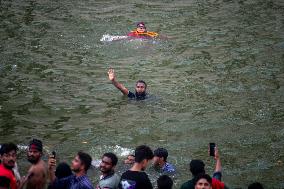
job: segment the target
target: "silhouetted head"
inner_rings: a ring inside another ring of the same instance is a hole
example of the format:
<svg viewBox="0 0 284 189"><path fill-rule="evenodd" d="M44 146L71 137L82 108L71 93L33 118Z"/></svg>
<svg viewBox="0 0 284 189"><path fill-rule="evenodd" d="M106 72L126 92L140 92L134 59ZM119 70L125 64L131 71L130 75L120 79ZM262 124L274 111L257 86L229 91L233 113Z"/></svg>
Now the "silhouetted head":
<svg viewBox="0 0 284 189"><path fill-rule="evenodd" d="M142 170L145 170L148 165L148 164L153 157L153 153L150 147L149 147L145 145L140 145L142 146L138 146L135 150L135 163L138 163L142 165Z"/></svg>
<svg viewBox="0 0 284 189"><path fill-rule="evenodd" d="M172 189L173 184L173 180L167 175L163 175L161 176L157 179L157 183L158 189Z"/></svg>
<svg viewBox="0 0 284 189"><path fill-rule="evenodd" d="M194 177L198 175L199 174L205 174L205 168L204 170L205 166L206 165L202 162L204 161L199 160L192 160L190 163L190 170L192 174Z"/></svg>

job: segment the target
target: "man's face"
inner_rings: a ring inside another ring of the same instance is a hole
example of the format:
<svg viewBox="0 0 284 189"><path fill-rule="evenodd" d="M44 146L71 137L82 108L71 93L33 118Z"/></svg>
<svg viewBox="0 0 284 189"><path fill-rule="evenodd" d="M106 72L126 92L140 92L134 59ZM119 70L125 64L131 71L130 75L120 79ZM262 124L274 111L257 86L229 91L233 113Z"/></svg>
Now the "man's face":
<svg viewBox="0 0 284 189"><path fill-rule="evenodd" d="M11 151L7 153L5 153L1 156L1 160L4 166L8 169L12 169L15 165L16 160L17 156L16 151L14 150Z"/></svg>
<svg viewBox="0 0 284 189"><path fill-rule="evenodd" d="M127 159L124 160L124 163L127 164L133 164L135 161L135 157L131 155L127 156Z"/></svg>
<svg viewBox="0 0 284 189"><path fill-rule="evenodd" d="M199 179L195 186L195 189L211 189L211 185L210 184L206 179L202 178L203 179Z"/></svg>
<svg viewBox="0 0 284 189"><path fill-rule="evenodd" d="M155 167L159 167L161 163L163 160L164 159L157 156L154 156L153 160L153 164Z"/></svg>
<svg viewBox="0 0 284 189"><path fill-rule="evenodd" d="M140 94L144 94L146 91L146 87L144 83L142 83L138 82L136 85L136 89L135 87L136 93L140 95Z"/></svg>
<svg viewBox="0 0 284 189"><path fill-rule="evenodd" d="M42 155L42 152L37 150L38 149L30 148L27 153L27 157L29 162L33 164L36 164L40 159Z"/></svg>
<svg viewBox="0 0 284 189"><path fill-rule="evenodd" d="M75 157L72 161L71 166L71 170L75 172L75 173L79 172L84 169L84 166L81 161L78 155L76 156Z"/></svg>
<svg viewBox="0 0 284 189"><path fill-rule="evenodd" d="M112 161L111 158L104 156L102 159L101 163L100 164L100 171L103 173L108 173L112 171L113 169Z"/></svg>
<svg viewBox="0 0 284 189"><path fill-rule="evenodd" d="M146 27L144 25L141 25L137 26L137 32L140 33L144 33L146 31Z"/></svg>

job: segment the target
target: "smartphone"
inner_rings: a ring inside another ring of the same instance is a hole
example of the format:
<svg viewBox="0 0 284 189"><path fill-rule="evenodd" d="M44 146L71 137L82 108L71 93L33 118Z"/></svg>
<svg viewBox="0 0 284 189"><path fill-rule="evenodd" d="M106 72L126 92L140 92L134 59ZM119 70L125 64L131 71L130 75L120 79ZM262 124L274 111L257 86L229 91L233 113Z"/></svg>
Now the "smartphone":
<svg viewBox="0 0 284 189"><path fill-rule="evenodd" d="M52 151L53 158L55 159L56 157L56 152L54 151Z"/></svg>
<svg viewBox="0 0 284 189"><path fill-rule="evenodd" d="M215 150L216 144L214 143L209 143L209 152L210 156L215 156Z"/></svg>

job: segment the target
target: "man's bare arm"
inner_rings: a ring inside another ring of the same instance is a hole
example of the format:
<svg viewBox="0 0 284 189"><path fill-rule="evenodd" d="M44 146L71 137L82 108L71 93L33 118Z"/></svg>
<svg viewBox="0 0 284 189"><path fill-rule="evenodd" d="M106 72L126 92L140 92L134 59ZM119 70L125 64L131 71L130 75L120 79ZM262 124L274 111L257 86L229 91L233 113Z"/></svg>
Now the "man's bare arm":
<svg viewBox="0 0 284 189"><path fill-rule="evenodd" d="M215 155L214 159L216 160L215 172L221 172L222 170L220 156L218 150L217 146L216 148L215 146Z"/></svg>
<svg viewBox="0 0 284 189"><path fill-rule="evenodd" d="M115 76L114 69L110 68L108 71L109 80L110 80L115 87L121 91L124 95L128 95L129 91L125 86L117 81Z"/></svg>

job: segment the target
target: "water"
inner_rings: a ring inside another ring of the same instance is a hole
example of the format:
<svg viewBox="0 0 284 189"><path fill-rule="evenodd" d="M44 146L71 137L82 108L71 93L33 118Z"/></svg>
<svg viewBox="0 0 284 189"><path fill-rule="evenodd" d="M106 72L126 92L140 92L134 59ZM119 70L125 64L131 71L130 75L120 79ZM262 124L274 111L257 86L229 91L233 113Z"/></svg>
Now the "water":
<svg viewBox="0 0 284 189"><path fill-rule="evenodd" d="M179 173L175 179L175 189L191 177L188 168L189 160L198 158L205 160L207 172L211 174L214 168L214 162L207 154L207 146L209 142L215 141L220 149L223 168L224 182L232 188L246 188L250 182L259 181L269 188L284 188L283 148L284 144L283 114L284 48L284 3L279 0L254 0L166 1L68 1L16 0L6 1L1 0L0 5L0 53L1 57L0 66L0 142L12 141L20 145L25 145L32 137L43 139L46 151L57 150L60 159L70 161L78 150L85 150L98 160L105 151L115 151L122 161L124 154L116 148L130 150L141 144L149 144L153 149L160 146L169 149L169 161L176 165ZM149 91L153 98L142 102L129 101L108 81L107 71L110 66L116 70L118 80L132 90L136 80L143 79L148 83ZM111 43L99 42L103 35L124 35L134 27L137 21L144 21L150 31L156 31L168 37L168 40L148 41L122 41ZM21 172L25 174L24 152L19 156L22 164Z"/></svg>

